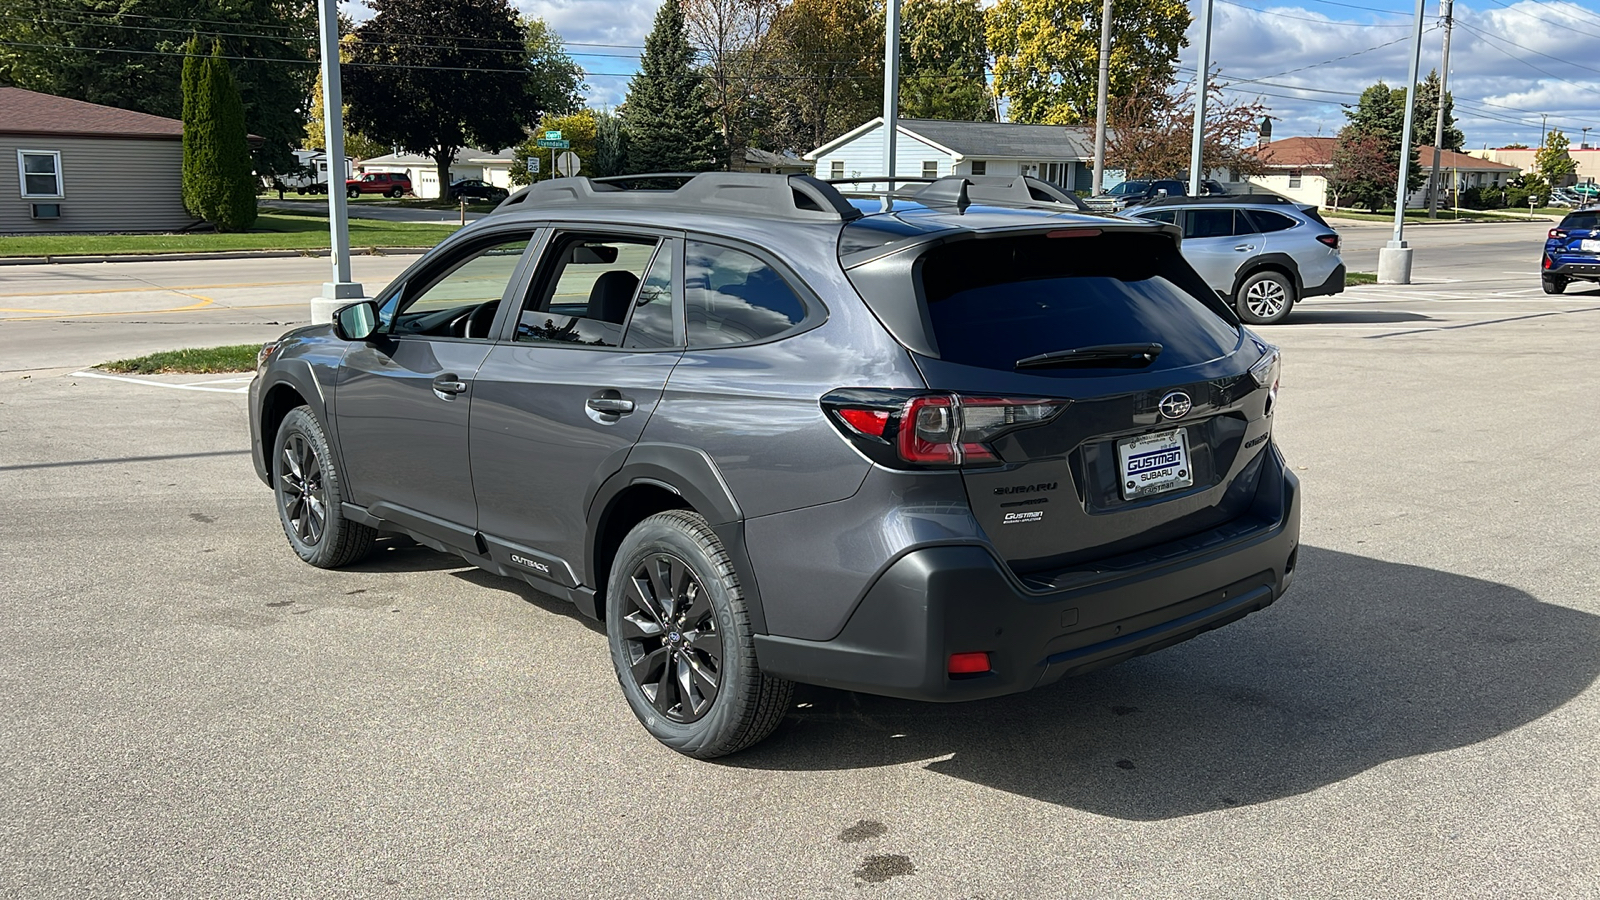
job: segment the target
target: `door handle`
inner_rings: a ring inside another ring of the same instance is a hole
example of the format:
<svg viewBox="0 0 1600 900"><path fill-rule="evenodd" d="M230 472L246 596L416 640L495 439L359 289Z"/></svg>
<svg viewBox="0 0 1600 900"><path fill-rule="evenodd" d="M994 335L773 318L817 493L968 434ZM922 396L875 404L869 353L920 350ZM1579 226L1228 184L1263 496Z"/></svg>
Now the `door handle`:
<svg viewBox="0 0 1600 900"><path fill-rule="evenodd" d="M622 398L619 391L607 390L589 398L586 402L587 408L597 413L620 416L632 413L635 409L634 401Z"/></svg>
<svg viewBox="0 0 1600 900"><path fill-rule="evenodd" d="M1234 250L1240 252L1247 252L1254 249L1254 245L1244 244L1234 246Z"/></svg>
<svg viewBox="0 0 1600 900"><path fill-rule="evenodd" d="M465 392L468 387L467 382L460 380L455 374L444 374L433 379L432 386L434 391L442 396L447 395L457 395Z"/></svg>

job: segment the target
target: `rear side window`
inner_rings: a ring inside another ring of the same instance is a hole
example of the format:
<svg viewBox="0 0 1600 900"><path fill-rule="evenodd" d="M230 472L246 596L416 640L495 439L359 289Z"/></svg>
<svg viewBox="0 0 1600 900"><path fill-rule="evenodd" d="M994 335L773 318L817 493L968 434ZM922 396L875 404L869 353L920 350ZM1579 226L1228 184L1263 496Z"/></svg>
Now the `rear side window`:
<svg viewBox="0 0 1600 900"><path fill-rule="evenodd" d="M1196 364L1224 356L1237 346L1238 330L1224 315L1220 303L1187 267L1169 237L1149 234L1107 234L1094 237L1056 238L1037 236L959 241L934 248L919 260L919 279L941 358L955 363L1011 371L1018 360L1043 353L1114 344L1160 343L1164 349L1148 370L1166 369ZM1105 374L1105 369L1037 369L1030 372L1055 378Z"/></svg>
<svg viewBox="0 0 1600 900"><path fill-rule="evenodd" d="M739 250L691 240L687 242L685 258L685 296L688 344L692 349L758 341L777 335L801 323L805 317L805 306L796 293L774 269L754 256Z"/></svg>
<svg viewBox="0 0 1600 900"><path fill-rule="evenodd" d="M1569 214L1561 223L1560 228L1571 230L1594 230L1600 227L1600 213L1594 212Z"/></svg>
<svg viewBox="0 0 1600 900"><path fill-rule="evenodd" d="M1142 212L1138 214L1138 217L1153 221L1161 222L1173 225L1176 221L1177 212L1174 210L1157 210L1159 211Z"/></svg>
<svg viewBox="0 0 1600 900"><path fill-rule="evenodd" d="M1294 219L1279 213L1263 210L1249 210L1248 217L1253 220L1258 230L1265 233L1286 230L1298 224Z"/></svg>

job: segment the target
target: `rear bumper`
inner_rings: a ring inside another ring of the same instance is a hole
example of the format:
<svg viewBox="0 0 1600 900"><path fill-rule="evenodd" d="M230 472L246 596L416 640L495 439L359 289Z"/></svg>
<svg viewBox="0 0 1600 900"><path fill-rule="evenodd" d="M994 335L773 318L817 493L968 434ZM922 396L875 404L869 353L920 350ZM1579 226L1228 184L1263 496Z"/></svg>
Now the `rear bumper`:
<svg viewBox="0 0 1600 900"><path fill-rule="evenodd" d="M1543 277L1555 276L1600 281L1600 259L1589 258L1573 260L1556 258L1550 267L1542 270Z"/></svg>
<svg viewBox="0 0 1600 900"><path fill-rule="evenodd" d="M1346 267L1342 262L1337 265L1329 276L1322 284L1314 286L1305 286L1302 291L1302 298L1309 297L1334 295L1344 291L1346 279Z"/></svg>
<svg viewBox="0 0 1600 900"><path fill-rule="evenodd" d="M1268 606L1285 592L1293 578L1300 522L1299 484L1273 448L1273 466L1266 466L1248 529L1233 523L1229 539L1219 544L1195 539L1197 550L1187 554L1167 554L1151 566L1116 569L1066 590L1034 591L1025 586L984 546L962 545L926 547L903 555L877 578L840 634L828 642L765 635L755 637L762 670L801 682L902 698L950 702L1017 693L1181 642ZM988 651L993 670L979 675L947 675L946 666L951 653Z"/></svg>

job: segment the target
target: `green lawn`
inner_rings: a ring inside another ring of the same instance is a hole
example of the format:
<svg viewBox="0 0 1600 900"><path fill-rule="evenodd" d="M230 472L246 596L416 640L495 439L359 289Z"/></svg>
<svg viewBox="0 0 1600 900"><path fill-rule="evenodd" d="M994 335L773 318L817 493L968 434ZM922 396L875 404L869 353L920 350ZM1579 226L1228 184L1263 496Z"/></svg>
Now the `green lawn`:
<svg viewBox="0 0 1600 900"><path fill-rule="evenodd" d="M135 374L185 373L207 374L251 371L255 369L257 352L261 349L261 344L247 344L160 352L141 357L103 363L98 368L113 372Z"/></svg>
<svg viewBox="0 0 1600 900"><path fill-rule="evenodd" d="M1430 219L1425 211L1408 211L1405 217L1406 224L1452 221L1485 221L1494 217L1477 214L1472 211L1457 212L1453 210L1440 209L1437 219ZM1330 210L1325 209L1321 212L1324 217L1368 221L1393 222L1395 212L1391 209L1376 214L1348 209Z"/></svg>
<svg viewBox="0 0 1600 900"><path fill-rule="evenodd" d="M1377 278L1375 274L1362 272L1347 272L1345 282L1345 286L1349 286L1371 284L1377 283Z"/></svg>
<svg viewBox="0 0 1600 900"><path fill-rule="evenodd" d="M251 232L234 234L200 233L32 235L0 236L0 256L50 256L258 250L303 250L328 249L331 243L327 219L316 210L275 211L260 216ZM372 249L433 246L457 230L456 225L395 223L352 218L349 222L350 244L356 253Z"/></svg>

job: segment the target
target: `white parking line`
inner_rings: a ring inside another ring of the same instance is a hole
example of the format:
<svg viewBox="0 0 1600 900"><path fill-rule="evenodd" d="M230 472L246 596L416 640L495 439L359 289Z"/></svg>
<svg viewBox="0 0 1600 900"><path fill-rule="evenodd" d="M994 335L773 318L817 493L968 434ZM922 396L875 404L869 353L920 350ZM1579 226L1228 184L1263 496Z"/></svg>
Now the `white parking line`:
<svg viewBox="0 0 1600 900"><path fill-rule="evenodd" d="M154 381L87 371L72 372L70 377L82 377L103 379L141 385L183 390L240 394L248 392L248 387L216 387L208 385L223 384L232 384L249 381L250 377L221 379L213 381L190 383L171 383Z"/></svg>

